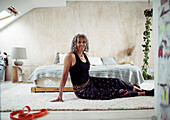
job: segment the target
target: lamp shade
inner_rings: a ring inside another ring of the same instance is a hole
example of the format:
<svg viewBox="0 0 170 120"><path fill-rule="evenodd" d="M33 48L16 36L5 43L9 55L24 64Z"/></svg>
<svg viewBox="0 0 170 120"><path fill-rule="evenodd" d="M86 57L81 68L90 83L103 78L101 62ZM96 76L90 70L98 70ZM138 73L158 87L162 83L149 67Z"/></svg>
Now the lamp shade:
<svg viewBox="0 0 170 120"><path fill-rule="evenodd" d="M26 48L14 47L13 46L11 53L11 59L27 59Z"/></svg>

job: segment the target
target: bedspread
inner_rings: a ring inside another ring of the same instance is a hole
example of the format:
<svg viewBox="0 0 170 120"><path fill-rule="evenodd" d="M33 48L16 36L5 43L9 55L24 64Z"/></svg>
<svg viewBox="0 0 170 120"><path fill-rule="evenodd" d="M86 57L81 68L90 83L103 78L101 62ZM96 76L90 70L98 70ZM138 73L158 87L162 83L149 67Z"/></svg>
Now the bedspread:
<svg viewBox="0 0 170 120"><path fill-rule="evenodd" d="M114 78L118 78L125 81L138 85L139 85L144 82L144 80L140 70L137 66L133 66L129 64L124 64L126 65L119 65L97 66L90 66L89 75L92 76L97 77ZM39 67L36 69L34 71L31 75L29 79L33 81L34 81L40 78L47 77L61 78L62 77L63 67L65 66L61 65L46 65L48 66L43 66ZM69 73L68 78L70 78L70 74Z"/></svg>

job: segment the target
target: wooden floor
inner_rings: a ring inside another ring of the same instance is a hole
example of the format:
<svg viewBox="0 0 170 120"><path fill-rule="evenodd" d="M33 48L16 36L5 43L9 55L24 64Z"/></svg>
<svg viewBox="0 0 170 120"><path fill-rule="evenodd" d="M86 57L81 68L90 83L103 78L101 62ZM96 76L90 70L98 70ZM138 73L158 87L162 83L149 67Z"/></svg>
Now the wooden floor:
<svg viewBox="0 0 170 120"><path fill-rule="evenodd" d="M38 120L155 120L154 117L154 110L118 110L114 111L49 111L47 115L37 119ZM10 120L9 115L11 113L7 112L1 112L1 120Z"/></svg>

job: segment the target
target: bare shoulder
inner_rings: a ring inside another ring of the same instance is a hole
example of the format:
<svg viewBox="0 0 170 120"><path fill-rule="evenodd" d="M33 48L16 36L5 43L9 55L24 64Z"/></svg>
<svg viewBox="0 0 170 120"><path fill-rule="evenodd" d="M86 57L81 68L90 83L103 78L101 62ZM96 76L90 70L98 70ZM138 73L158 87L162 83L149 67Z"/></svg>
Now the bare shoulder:
<svg viewBox="0 0 170 120"><path fill-rule="evenodd" d="M75 54L73 52L69 52L67 55L68 58L70 59L74 59L75 58Z"/></svg>

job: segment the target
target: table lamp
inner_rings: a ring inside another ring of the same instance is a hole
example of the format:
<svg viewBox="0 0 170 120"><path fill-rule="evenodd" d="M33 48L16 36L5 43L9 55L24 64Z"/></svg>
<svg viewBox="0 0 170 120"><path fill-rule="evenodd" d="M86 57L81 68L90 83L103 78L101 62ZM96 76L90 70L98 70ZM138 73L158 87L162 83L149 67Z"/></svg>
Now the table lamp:
<svg viewBox="0 0 170 120"><path fill-rule="evenodd" d="M18 60L19 59L27 59L26 48L17 47L13 47L11 53L11 59L15 59L17 60L13 63L17 66L22 66L23 64L23 62Z"/></svg>

